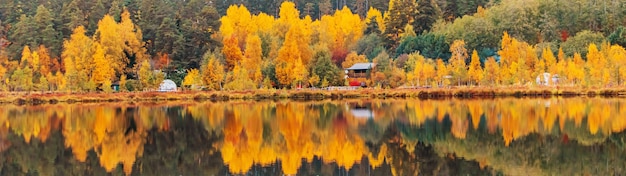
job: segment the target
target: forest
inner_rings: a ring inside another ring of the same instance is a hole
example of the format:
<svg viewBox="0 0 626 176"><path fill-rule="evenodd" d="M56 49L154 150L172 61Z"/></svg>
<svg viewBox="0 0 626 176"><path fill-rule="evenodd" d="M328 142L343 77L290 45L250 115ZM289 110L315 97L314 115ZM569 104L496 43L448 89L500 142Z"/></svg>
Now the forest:
<svg viewBox="0 0 626 176"><path fill-rule="evenodd" d="M521 2L513 0L471 0L460 3L455 0L348 0L282 1L260 2L256 0L190 1L154 0L68 0L34 1L0 0L0 81L0 91L112 92L111 85L116 84L124 91L155 90L164 79L171 79L188 89L205 90L245 90L273 88L317 87L354 85L363 82L372 87L390 88L403 87L491 86L538 86L551 85L578 87L622 87L626 78L626 37L623 27L626 22L626 2L581 0L568 1L550 0L532 0ZM373 62L377 67L365 78L345 78L344 69L361 62Z"/></svg>

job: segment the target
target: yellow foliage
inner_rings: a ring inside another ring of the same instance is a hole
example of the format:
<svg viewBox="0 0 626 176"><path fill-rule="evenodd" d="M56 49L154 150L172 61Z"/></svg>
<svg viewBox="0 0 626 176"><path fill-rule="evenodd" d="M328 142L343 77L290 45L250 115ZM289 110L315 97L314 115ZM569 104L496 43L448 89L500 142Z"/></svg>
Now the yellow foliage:
<svg viewBox="0 0 626 176"><path fill-rule="evenodd" d="M226 15L220 19L222 25L220 27L220 32L222 36L229 37L233 36L238 39L238 43L244 43L247 36L250 34L256 33L258 30L257 23L253 22L253 17L246 7L242 5L231 5L226 11Z"/></svg>
<svg viewBox="0 0 626 176"><path fill-rule="evenodd" d="M274 22L275 24L275 19L274 17L269 15L262 12L252 17L252 23L253 21L256 25L254 26L257 26L259 32L269 32L273 30Z"/></svg>
<svg viewBox="0 0 626 176"><path fill-rule="evenodd" d="M436 77L439 82L441 83L438 83L442 86L447 86L447 84L443 84L447 81L450 81L444 76L448 76L450 71L449 70L445 63L444 63L442 59L437 59L436 64Z"/></svg>
<svg viewBox="0 0 626 176"><path fill-rule="evenodd" d="M365 26L365 22L361 20L358 14L353 14L349 8L345 7L340 10L335 12L332 16L326 15L322 16L321 18L319 27L317 28L320 40L329 46L331 50L342 49L347 49L356 44L358 40L362 37Z"/></svg>
<svg viewBox="0 0 626 176"><path fill-rule="evenodd" d="M556 59L551 50L549 47L545 47L547 48L544 48L542 54L542 58L544 61L546 65L546 71L552 74L553 74L557 73L556 62L557 62Z"/></svg>
<svg viewBox="0 0 626 176"><path fill-rule="evenodd" d="M216 90L221 90L225 74L223 65L219 62L215 56L210 56L209 59L206 64L202 70L202 79L205 85L207 85L209 89Z"/></svg>
<svg viewBox="0 0 626 176"><path fill-rule="evenodd" d="M40 71L41 75L45 75L49 74L52 70L53 68L51 67L55 66L59 66L58 65L54 65L56 60L56 58L54 62L50 57L49 52L47 48L43 45L40 45L36 52L37 52L39 60L39 63L42 63L40 64L36 64L39 65L39 73Z"/></svg>
<svg viewBox="0 0 626 176"><path fill-rule="evenodd" d="M195 69L189 69L191 70L187 70L187 74L184 78L182 84L184 86L189 86L192 88L190 89L195 89L199 88L202 84L202 78L200 77L199 70Z"/></svg>
<svg viewBox="0 0 626 176"><path fill-rule="evenodd" d="M120 33L121 30L120 27L111 15L105 15L98 23L98 28L94 37L94 40L104 47L105 51L105 57L111 60L110 64L114 69L117 73L124 73L124 69L129 59L125 57L123 51L124 53L125 43L124 38L119 35L125 35Z"/></svg>
<svg viewBox="0 0 626 176"><path fill-rule="evenodd" d="M109 15L105 15L98 23L98 27L94 35L93 40L101 45L105 52L105 58L110 61L111 66L115 71L116 74L129 73L127 72L137 71L139 64L144 60L150 59L149 58L146 53L147 51L142 40L141 29L134 25L130 17L130 13L125 9L120 16L121 20L118 24L113 17ZM127 66L130 61L125 53L129 54L135 58L137 65L133 68L127 69ZM79 26L78 28L83 28Z"/></svg>
<svg viewBox="0 0 626 176"><path fill-rule="evenodd" d="M293 83L296 79L296 75L291 73L296 72L296 63L298 60L302 64L300 53L298 46L296 42L297 41L296 37L294 33L297 33L296 28L291 28L287 34L283 46L280 48L278 56L275 61L276 67L276 76L280 84L285 85L289 85Z"/></svg>
<svg viewBox="0 0 626 176"><path fill-rule="evenodd" d="M244 57L240 48L239 49L239 44L238 39L234 36L225 37L223 42L224 46L222 49L222 54L223 52L226 62L226 69L229 71L233 69L236 64L240 64Z"/></svg>
<svg viewBox="0 0 626 176"><path fill-rule="evenodd" d="M377 23L380 30L381 31L385 31L385 27L383 19L383 15L382 14L379 10L372 7L371 6L367 13L365 20L367 20L364 22L369 23L370 21L370 20L374 19Z"/></svg>
<svg viewBox="0 0 626 176"><path fill-rule="evenodd" d="M430 80L429 79L434 77L437 76L437 71L435 68L435 63L430 59L425 59L424 56L423 56L418 53L413 53L408 56L408 57L413 58L416 58L411 60L415 60L415 65L413 71L411 75L417 80L417 86L428 85ZM442 66L441 70L442 75L445 71L443 67ZM441 76L442 77L446 75Z"/></svg>
<svg viewBox="0 0 626 176"><path fill-rule="evenodd" d="M152 88L153 85L151 84L153 79L154 79L154 73L152 69L151 65L148 60L144 60L141 64L140 69L138 74L139 80L141 84L144 89L148 89Z"/></svg>
<svg viewBox="0 0 626 176"><path fill-rule="evenodd" d="M589 70L589 78L591 78L587 81L592 85L605 85L608 81L604 79L602 79L608 75L607 69L605 69L607 62L606 58L600 52L595 44L591 43L588 50L586 66Z"/></svg>
<svg viewBox="0 0 626 176"><path fill-rule="evenodd" d="M220 26L220 33L224 36L230 36L234 35L235 31L234 31L235 29L233 20L227 16L224 16L220 18L221 25Z"/></svg>
<svg viewBox="0 0 626 176"><path fill-rule="evenodd" d="M346 56L345 60L342 64L342 66L345 70L346 69L352 66L357 63L363 63L367 62L366 56L364 55L359 55L355 52L351 52Z"/></svg>
<svg viewBox="0 0 626 176"><path fill-rule="evenodd" d="M500 80L500 68L498 64L493 57L489 57L485 63L484 74L486 81L492 85L496 85L499 84Z"/></svg>
<svg viewBox="0 0 626 176"><path fill-rule="evenodd" d="M4 79L5 73L6 75L7 70L1 63L0 66L0 79L1 81L3 77Z"/></svg>
<svg viewBox="0 0 626 176"><path fill-rule="evenodd" d="M237 64L231 73L230 78L225 85L224 88L228 90L251 90L257 88L257 86L253 80L249 78L248 73L248 72L244 67L239 64Z"/></svg>
<svg viewBox="0 0 626 176"><path fill-rule="evenodd" d="M255 34L253 35L249 35L246 40L246 43L245 58L242 62L243 67L248 71L249 78L253 80L256 84L260 83L261 79L262 79L262 75L257 75L257 70L260 74L260 68L262 61L262 55L263 55L262 51L261 40L259 36Z"/></svg>
<svg viewBox="0 0 626 176"><path fill-rule="evenodd" d="M31 51L29 46L24 46L23 50L22 51L20 62L20 67L23 68L27 66L32 67L33 65L33 60Z"/></svg>
<svg viewBox="0 0 626 176"><path fill-rule="evenodd" d="M104 83L106 81L110 81L113 76L114 72L113 68L111 68L110 61L105 58L104 48L99 44L95 44L95 52L93 56L93 58L95 66L94 70L92 74L92 79L95 83L100 84Z"/></svg>
<svg viewBox="0 0 626 176"><path fill-rule="evenodd" d="M71 35L69 40L64 41L62 54L61 55L65 68L66 73L78 73L79 72L86 75L89 75L93 69L95 65L92 58L93 56L93 51L94 47L92 46L94 42L90 38L85 35L86 31L83 26L79 26L74 29Z"/></svg>
<svg viewBox="0 0 626 176"><path fill-rule="evenodd" d="M476 83L480 83L483 78L484 74L483 75L483 70L480 63L480 59L476 50L474 50L471 57L471 60L468 73L471 80L475 82Z"/></svg>
<svg viewBox="0 0 626 176"><path fill-rule="evenodd" d="M33 52L31 55L32 59L30 65L30 66L33 70L33 72L39 72L40 60L39 54L37 52Z"/></svg>
<svg viewBox="0 0 626 176"><path fill-rule="evenodd" d="M450 63L450 69L454 78L458 83L459 84L464 81L465 81L467 74L467 66L465 61L468 57L467 50L465 47L465 42L462 40L455 40L450 46L450 51L452 55L449 61Z"/></svg>

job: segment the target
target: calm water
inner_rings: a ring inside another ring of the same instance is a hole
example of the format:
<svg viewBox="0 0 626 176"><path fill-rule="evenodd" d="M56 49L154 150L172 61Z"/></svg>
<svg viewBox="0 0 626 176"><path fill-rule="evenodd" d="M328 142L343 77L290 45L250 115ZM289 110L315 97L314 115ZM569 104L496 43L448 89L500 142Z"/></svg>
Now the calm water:
<svg viewBox="0 0 626 176"><path fill-rule="evenodd" d="M623 131L626 126L626 99L586 98L548 99L433 100L371 100L304 102L198 102L161 104L64 104L37 106L1 105L0 110L0 175L241 175L428 175L626 175L626 135Z"/></svg>

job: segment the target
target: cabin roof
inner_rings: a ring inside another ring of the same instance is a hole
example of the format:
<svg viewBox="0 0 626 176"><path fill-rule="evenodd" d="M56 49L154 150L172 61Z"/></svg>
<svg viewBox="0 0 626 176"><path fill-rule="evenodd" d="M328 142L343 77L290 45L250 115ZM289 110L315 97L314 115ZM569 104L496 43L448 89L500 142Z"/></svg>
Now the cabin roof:
<svg viewBox="0 0 626 176"><path fill-rule="evenodd" d="M376 66L376 64L374 63L357 63L355 64L349 68L345 69L348 70L368 70Z"/></svg>

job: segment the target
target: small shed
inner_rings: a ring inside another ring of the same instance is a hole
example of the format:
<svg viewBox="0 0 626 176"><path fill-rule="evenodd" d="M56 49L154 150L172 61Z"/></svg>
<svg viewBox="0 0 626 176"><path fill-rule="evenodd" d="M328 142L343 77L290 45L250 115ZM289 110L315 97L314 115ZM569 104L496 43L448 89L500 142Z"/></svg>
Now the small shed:
<svg viewBox="0 0 626 176"><path fill-rule="evenodd" d="M369 74L368 73L375 68L376 64L374 63L357 63L355 64L349 68L346 69L348 77L353 78L365 78L369 77Z"/></svg>
<svg viewBox="0 0 626 176"><path fill-rule="evenodd" d="M120 90L120 86L119 81L117 81L111 84L111 89L116 92L119 92Z"/></svg>
<svg viewBox="0 0 626 176"><path fill-rule="evenodd" d="M167 80L163 80L163 81L160 85L158 91L161 92L170 92L175 91L177 90L177 86L174 81L173 81L169 79L165 79Z"/></svg>

